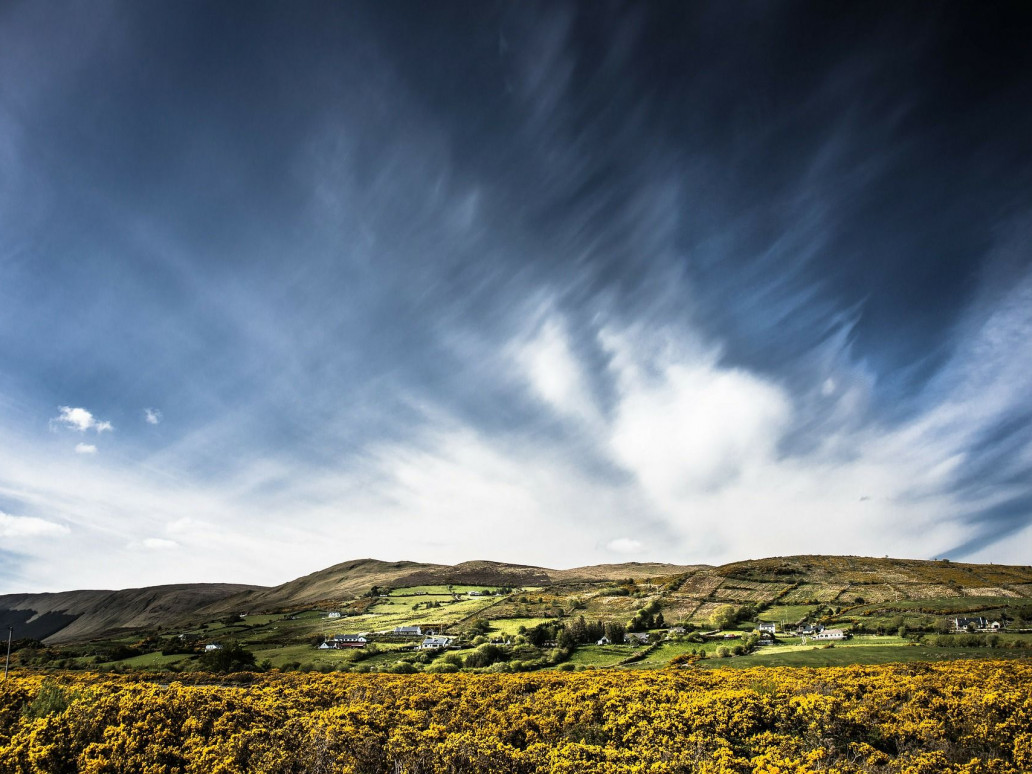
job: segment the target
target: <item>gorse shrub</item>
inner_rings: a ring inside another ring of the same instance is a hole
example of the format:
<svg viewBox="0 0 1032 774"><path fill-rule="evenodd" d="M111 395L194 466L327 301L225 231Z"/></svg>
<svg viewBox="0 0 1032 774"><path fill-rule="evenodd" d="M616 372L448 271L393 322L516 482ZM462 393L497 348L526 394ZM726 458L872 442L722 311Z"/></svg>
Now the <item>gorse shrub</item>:
<svg viewBox="0 0 1032 774"><path fill-rule="evenodd" d="M0 773L79 772L83 774L223 774L309 772L352 774L431 774L573 772L680 774L841 772L845 774L1014 774L1032 770L1032 663L1010 660L809 669L769 668L706 671L689 668L652 671L607 670L490 674L251 674L249 684L233 682L229 676L183 674L176 679L220 682L212 686L141 677L74 673L55 679L19 674L0 684ZM442 660L432 667L455 667Z"/></svg>

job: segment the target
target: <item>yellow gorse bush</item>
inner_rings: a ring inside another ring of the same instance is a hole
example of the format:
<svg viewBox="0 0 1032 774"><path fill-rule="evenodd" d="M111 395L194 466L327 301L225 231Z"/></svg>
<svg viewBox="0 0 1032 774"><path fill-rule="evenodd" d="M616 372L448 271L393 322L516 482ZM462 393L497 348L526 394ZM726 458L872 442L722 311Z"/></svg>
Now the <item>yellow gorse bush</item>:
<svg viewBox="0 0 1032 774"><path fill-rule="evenodd" d="M247 685L162 684L153 678L68 674L58 678L16 675L0 686L0 770L3 774L81 772L85 774L241 774L245 772L392 774L457 774L463 772L600 772L604 773L753 772L760 774L805 774L809 772L860 772L1001 774L1032 771L1032 663L1009 660L816 669L668 670L657 672L591 671L578 673L397 675L258 675Z"/></svg>

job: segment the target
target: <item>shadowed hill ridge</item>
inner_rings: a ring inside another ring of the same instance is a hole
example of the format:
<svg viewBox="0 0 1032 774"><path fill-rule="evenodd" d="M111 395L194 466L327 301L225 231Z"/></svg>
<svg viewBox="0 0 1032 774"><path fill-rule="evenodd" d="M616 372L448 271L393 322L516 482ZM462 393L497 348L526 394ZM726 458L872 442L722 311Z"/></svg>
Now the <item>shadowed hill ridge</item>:
<svg viewBox="0 0 1032 774"><path fill-rule="evenodd" d="M175 584L122 590L87 590L34 594L14 594L0 596L0 625L18 625L19 631L47 615L51 624L28 629L30 636L55 642L88 639L116 629L160 626L218 600L258 588L239 584Z"/></svg>

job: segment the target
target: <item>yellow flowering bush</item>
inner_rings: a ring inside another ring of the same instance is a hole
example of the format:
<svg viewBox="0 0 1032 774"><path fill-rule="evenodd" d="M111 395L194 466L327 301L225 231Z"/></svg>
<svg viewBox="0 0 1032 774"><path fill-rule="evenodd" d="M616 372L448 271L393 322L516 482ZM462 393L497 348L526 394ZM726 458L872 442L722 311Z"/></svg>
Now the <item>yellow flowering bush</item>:
<svg viewBox="0 0 1032 774"><path fill-rule="evenodd" d="M176 676L196 684L166 681L159 677L117 677L72 673L53 678L21 673L0 684L0 772L14 774L242 774L246 772L352 774L460 774L465 772L649 774L703 773L808 774L816 772L1015 774L1032 770L1032 664L1019 660L803 669L588 671L574 673L362 675L266 674L248 678L247 684L203 684L213 676Z"/></svg>

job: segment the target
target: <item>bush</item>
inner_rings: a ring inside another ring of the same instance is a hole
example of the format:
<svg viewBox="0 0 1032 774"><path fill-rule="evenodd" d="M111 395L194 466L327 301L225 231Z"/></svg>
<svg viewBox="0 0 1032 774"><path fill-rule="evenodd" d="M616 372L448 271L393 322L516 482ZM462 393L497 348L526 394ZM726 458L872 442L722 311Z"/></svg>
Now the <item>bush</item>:
<svg viewBox="0 0 1032 774"><path fill-rule="evenodd" d="M47 678L43 682L36 696L22 708L22 715L29 719L37 719L62 712L68 707L74 696L51 679Z"/></svg>
<svg viewBox="0 0 1032 774"><path fill-rule="evenodd" d="M256 660L254 654L239 644L232 644L219 649L205 652L199 658L199 663L202 669L213 672L236 672L256 669ZM311 669L310 663L307 668Z"/></svg>
<svg viewBox="0 0 1032 774"><path fill-rule="evenodd" d="M473 651L466 656L464 665L469 668L480 668L489 666L499 661L504 660L505 654L498 646L488 643L480 645Z"/></svg>
<svg viewBox="0 0 1032 774"><path fill-rule="evenodd" d="M439 662L430 665L424 670L428 673L437 674L445 674L456 673L459 671L459 667L451 663Z"/></svg>

